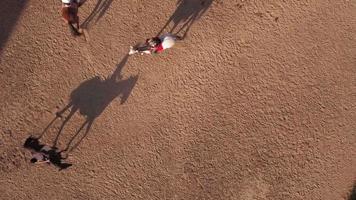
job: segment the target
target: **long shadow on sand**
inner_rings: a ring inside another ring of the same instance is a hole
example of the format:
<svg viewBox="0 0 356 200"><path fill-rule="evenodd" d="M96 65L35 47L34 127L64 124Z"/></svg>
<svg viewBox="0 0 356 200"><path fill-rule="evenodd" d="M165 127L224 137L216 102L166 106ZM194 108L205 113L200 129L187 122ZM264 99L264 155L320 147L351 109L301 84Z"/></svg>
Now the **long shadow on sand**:
<svg viewBox="0 0 356 200"><path fill-rule="evenodd" d="M24 0L1 0L0 3L0 50L0 54L3 52L5 44L11 34L16 23L26 5L28 1Z"/></svg>
<svg viewBox="0 0 356 200"><path fill-rule="evenodd" d="M348 200L356 200L356 182L355 182L352 189L349 197Z"/></svg>
<svg viewBox="0 0 356 200"><path fill-rule="evenodd" d="M157 34L158 37L170 24L171 27L168 32L173 34L176 35L181 35L182 39L184 39L193 23L201 17L207 10L211 5L213 1L214 0L178 0L177 3L177 7L175 11L163 27Z"/></svg>
<svg viewBox="0 0 356 200"><path fill-rule="evenodd" d="M48 125L44 131L45 132L57 118L62 116L69 109L69 114L65 118L60 127L52 147L56 147L63 129L77 111L86 118L84 122L75 133L68 143L65 149L61 151L68 153L75 149L87 135L94 121L106 108L115 98L119 97L121 98L120 103L123 104L128 98L138 79L138 75L130 77L126 79L122 80L121 72L128 59L128 55L127 54L118 65L114 73L108 78L103 80L97 76L83 82L75 89L71 93L69 103L62 110L57 113L57 117ZM84 134L79 135L84 128L85 128Z"/></svg>
<svg viewBox="0 0 356 200"><path fill-rule="evenodd" d="M113 1L114 0L97 0L97 3L95 7L91 13L85 20L82 24L81 27L85 28L89 28L92 24L94 19L96 21L93 23L97 23L102 17L106 12L110 6Z"/></svg>

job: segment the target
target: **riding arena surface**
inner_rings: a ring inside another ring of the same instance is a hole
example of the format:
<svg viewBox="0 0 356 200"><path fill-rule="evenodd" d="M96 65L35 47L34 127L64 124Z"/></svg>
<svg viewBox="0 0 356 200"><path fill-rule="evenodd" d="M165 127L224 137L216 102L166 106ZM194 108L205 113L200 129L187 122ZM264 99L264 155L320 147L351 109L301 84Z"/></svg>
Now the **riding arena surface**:
<svg viewBox="0 0 356 200"><path fill-rule="evenodd" d="M228 0L181 0L157 1L89 0L79 8L80 21L85 25L89 38L72 36L60 16L60 1L33 0L5 0L0 3L0 85L0 199L146 199L274 200L317 200L350 200L356 196L351 194L356 178L356 0L327 1L323 0L286 1ZM49 124L40 141L51 146L57 137L57 148L62 149L71 146L66 161L74 165L61 171L50 165L29 163L31 153L21 146L30 135L38 137ZM171 31L186 36L172 48L156 55L127 55L129 47L159 33L162 28L162 34ZM55 118L58 111L63 111L63 118Z"/></svg>

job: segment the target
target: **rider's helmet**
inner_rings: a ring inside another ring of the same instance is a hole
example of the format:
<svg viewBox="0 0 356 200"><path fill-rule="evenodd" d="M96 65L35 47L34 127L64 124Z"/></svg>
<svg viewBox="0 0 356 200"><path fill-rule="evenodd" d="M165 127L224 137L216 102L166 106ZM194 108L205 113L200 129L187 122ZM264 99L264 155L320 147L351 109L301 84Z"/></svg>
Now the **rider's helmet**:
<svg viewBox="0 0 356 200"><path fill-rule="evenodd" d="M62 3L65 4L70 4L71 2L71 0L62 0Z"/></svg>
<svg viewBox="0 0 356 200"><path fill-rule="evenodd" d="M152 47L155 47L161 43L161 40L157 37L153 37L155 38L152 38L148 40L148 44Z"/></svg>

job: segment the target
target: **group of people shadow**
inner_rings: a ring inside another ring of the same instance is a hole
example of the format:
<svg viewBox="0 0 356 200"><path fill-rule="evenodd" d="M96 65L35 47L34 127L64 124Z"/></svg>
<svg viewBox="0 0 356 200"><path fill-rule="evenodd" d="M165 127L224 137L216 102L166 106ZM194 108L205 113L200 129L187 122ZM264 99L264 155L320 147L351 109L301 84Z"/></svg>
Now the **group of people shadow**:
<svg viewBox="0 0 356 200"><path fill-rule="evenodd" d="M68 104L62 109L57 112L54 117L39 135L32 135L25 141L24 146L32 152L31 162L43 162L57 166L60 170L68 168L71 164L64 162L68 156L81 142L88 134L96 118L100 116L101 114L112 101L120 96L120 104L125 103L136 84L138 79L138 75L131 76L125 80L121 74L123 68L128 61L129 55L127 54L116 67L115 71L107 78L103 79L98 76L86 80L71 92ZM185 30L183 37L185 37L193 22L199 18L207 9L211 4L213 0L178 0L176 10L157 35L163 32L170 25L172 25L168 32L178 34ZM65 148L59 149L58 145L64 128L67 124L77 112L86 118L83 122L77 129L70 139ZM112 2L112 0L98 0L97 5L87 19L83 22L85 26L89 26L94 19L99 20L104 14ZM62 120L56 135L53 139L52 145L41 144L40 140L57 120Z"/></svg>

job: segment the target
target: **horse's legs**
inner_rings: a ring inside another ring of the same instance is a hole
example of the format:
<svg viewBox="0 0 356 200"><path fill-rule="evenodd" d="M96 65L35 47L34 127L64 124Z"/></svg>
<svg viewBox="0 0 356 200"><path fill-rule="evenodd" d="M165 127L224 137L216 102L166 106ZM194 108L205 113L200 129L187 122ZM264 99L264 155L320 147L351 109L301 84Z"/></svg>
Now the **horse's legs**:
<svg viewBox="0 0 356 200"><path fill-rule="evenodd" d="M140 46L135 49L140 52L148 51L152 48L148 45L143 45L145 46Z"/></svg>
<svg viewBox="0 0 356 200"><path fill-rule="evenodd" d="M157 34L156 37L158 37L170 23L173 19L173 16L171 16L164 26L162 28Z"/></svg>
<svg viewBox="0 0 356 200"><path fill-rule="evenodd" d="M71 145L74 140L78 135L84 127L88 122L87 119L82 125L76 132L69 142L68 142L67 146L63 151L69 152L69 149L73 149L69 147L71 146Z"/></svg>
<svg viewBox="0 0 356 200"><path fill-rule="evenodd" d="M42 132L40 136L37 137L37 139L40 139L46 132L49 128L56 120L57 119L59 118L58 114L47 126Z"/></svg>
<svg viewBox="0 0 356 200"><path fill-rule="evenodd" d="M184 24L176 33L178 35L181 31L185 29L183 36L179 38L182 40L184 39L189 31L189 30L194 22L197 16L198 15L195 15L193 16L185 23Z"/></svg>
<svg viewBox="0 0 356 200"><path fill-rule="evenodd" d="M54 141L53 146L56 147L59 137L63 129L66 124L74 114L77 110L78 108L73 106L70 113L69 114L63 122L60 128L59 129L58 133Z"/></svg>
<svg viewBox="0 0 356 200"><path fill-rule="evenodd" d="M57 112L56 113L57 118L58 117L62 117L62 114L68 109L72 106L73 106L73 102L71 102L67 104L61 111Z"/></svg>
<svg viewBox="0 0 356 200"><path fill-rule="evenodd" d="M90 119L85 122L87 125L86 130L84 134L80 139L71 149L71 151L76 148L77 148L77 147L88 134L92 125L94 121L91 119Z"/></svg>
<svg viewBox="0 0 356 200"><path fill-rule="evenodd" d="M76 18L75 22L76 28L79 34L80 33L81 35L82 32L80 26L79 20L79 16L76 16Z"/></svg>
<svg viewBox="0 0 356 200"><path fill-rule="evenodd" d="M68 153L72 151L73 149L77 148L77 147L81 142L87 135L89 132L92 125L94 121L95 120L89 119L87 119L78 130L71 140L68 144L65 150L63 150L67 152L65 153ZM70 148L70 146L71 144L81 131L84 127L85 125L86 127L86 128L85 132L81 138Z"/></svg>

